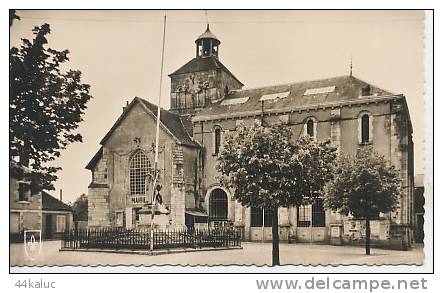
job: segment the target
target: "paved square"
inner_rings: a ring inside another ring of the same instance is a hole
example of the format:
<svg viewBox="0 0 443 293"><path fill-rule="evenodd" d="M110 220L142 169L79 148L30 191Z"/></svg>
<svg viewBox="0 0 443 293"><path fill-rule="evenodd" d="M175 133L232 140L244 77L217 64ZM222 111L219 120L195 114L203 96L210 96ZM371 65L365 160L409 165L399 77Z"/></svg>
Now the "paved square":
<svg viewBox="0 0 443 293"><path fill-rule="evenodd" d="M122 254L118 253L98 252L60 251L61 241L45 241L40 255L34 262L26 258L23 244L10 244L11 266L35 265L39 266L46 265L120 265L183 265L271 265L272 243L242 243L243 249L239 250L207 251L154 255ZM291 244L281 243L280 248L280 258L281 264L331 264L335 265L344 264L422 264L424 259L423 246L417 246L408 251L401 251L378 249L372 249L370 257L365 255L364 247L299 244Z"/></svg>

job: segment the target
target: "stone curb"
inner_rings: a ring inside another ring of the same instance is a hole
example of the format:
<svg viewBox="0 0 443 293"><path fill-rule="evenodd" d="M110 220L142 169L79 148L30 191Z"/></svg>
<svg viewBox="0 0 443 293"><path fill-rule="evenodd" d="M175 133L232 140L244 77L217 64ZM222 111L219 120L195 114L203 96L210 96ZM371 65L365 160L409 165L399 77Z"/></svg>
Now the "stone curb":
<svg viewBox="0 0 443 293"><path fill-rule="evenodd" d="M195 252L212 251L235 250L239 249L243 249L243 247L231 247L225 248L227 247L220 248L213 247L209 248L200 248L192 249L194 248L177 249L157 250L152 252L148 250L138 250L116 249L95 249L79 248L81 249L63 248L59 249L60 252L68 251L91 252L117 253L124 254L152 255L158 255L171 254L180 253Z"/></svg>

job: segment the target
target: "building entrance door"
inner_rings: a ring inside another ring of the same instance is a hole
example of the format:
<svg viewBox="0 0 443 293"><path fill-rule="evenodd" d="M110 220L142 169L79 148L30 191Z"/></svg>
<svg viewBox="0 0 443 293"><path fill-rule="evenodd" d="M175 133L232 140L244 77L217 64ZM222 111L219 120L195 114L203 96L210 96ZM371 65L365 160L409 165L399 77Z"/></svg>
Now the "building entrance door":
<svg viewBox="0 0 443 293"><path fill-rule="evenodd" d="M217 227L224 226L228 219L228 197L225 191L219 188L212 190L209 199L209 222L211 227Z"/></svg>
<svg viewBox="0 0 443 293"><path fill-rule="evenodd" d="M319 242L323 242L326 240L325 215L322 199L316 199L312 205L302 205L297 208L297 229L296 233L298 242L306 242L310 243Z"/></svg>
<svg viewBox="0 0 443 293"><path fill-rule="evenodd" d="M45 214L45 238L48 239L49 239L53 237L53 216L51 214L47 214L46 216Z"/></svg>

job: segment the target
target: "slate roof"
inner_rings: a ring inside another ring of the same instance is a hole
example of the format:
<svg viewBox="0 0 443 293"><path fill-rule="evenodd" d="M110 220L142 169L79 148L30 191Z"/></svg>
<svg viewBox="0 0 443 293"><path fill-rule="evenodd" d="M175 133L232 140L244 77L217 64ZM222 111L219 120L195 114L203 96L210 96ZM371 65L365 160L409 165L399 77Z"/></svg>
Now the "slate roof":
<svg viewBox="0 0 443 293"><path fill-rule="evenodd" d="M100 148L97 152L89 162L86 166L85 168L89 170L93 170L96 165L101 158L102 158L103 152L103 147L100 147Z"/></svg>
<svg viewBox="0 0 443 293"><path fill-rule="evenodd" d="M205 71L212 70L219 70L217 69L223 70L232 76L236 80L243 85L225 66L214 56L207 57L198 57L194 58L178 69L178 70L168 75L171 76L193 72Z"/></svg>
<svg viewBox="0 0 443 293"><path fill-rule="evenodd" d="M200 147L191 137L192 133L192 125L188 118L185 117L181 118L180 115L170 112L162 108L160 108L161 113L160 118L161 123L178 141L181 144L193 147ZM147 115L152 115L157 118L157 106L141 98L135 97L131 103L126 108L114 124L101 141L100 144L104 145L114 131L122 122L135 104L139 103L147 109ZM103 146L99 150L88 163L85 168L91 170L95 167L96 163L100 160L103 154Z"/></svg>
<svg viewBox="0 0 443 293"><path fill-rule="evenodd" d="M328 103L343 102L354 100L361 98L361 89L369 84L352 76L341 76L331 78L318 80L298 82L286 84L250 89L239 90L231 92L223 101L216 103L204 109L197 114L195 118L204 116L219 115L228 113L261 111L262 104L260 98L264 95L289 92L288 97L264 102L264 110L284 109L314 105L320 105ZM333 92L310 95L304 95L307 89L313 89L324 88L336 86ZM394 94L370 84L371 91L370 96L389 96ZM221 103L237 98L242 98L244 97L250 97L245 103L229 105L221 105Z"/></svg>
<svg viewBox="0 0 443 293"><path fill-rule="evenodd" d="M57 199L46 192L42 190L42 210L59 211L72 211L72 208L68 205Z"/></svg>
<svg viewBox="0 0 443 293"><path fill-rule="evenodd" d="M180 115L170 112L160 107L161 114L160 115L160 120L168 129L182 144L190 146L198 146L198 144L192 140L190 133L184 125L189 123L182 121L186 118L181 118ZM143 99L138 98L157 118L157 110L158 112L157 106Z"/></svg>

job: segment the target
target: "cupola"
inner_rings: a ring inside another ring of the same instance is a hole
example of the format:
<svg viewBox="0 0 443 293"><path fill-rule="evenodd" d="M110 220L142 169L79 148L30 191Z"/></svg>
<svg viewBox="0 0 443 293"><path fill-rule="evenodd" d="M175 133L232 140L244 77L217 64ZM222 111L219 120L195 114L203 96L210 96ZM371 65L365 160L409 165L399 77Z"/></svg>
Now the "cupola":
<svg viewBox="0 0 443 293"><path fill-rule="evenodd" d="M215 35L210 31L209 24L207 24L207 28L205 32L198 37L195 42L196 44L196 57L202 58L207 57L213 56L217 58L218 60L219 47L220 43L221 43Z"/></svg>

